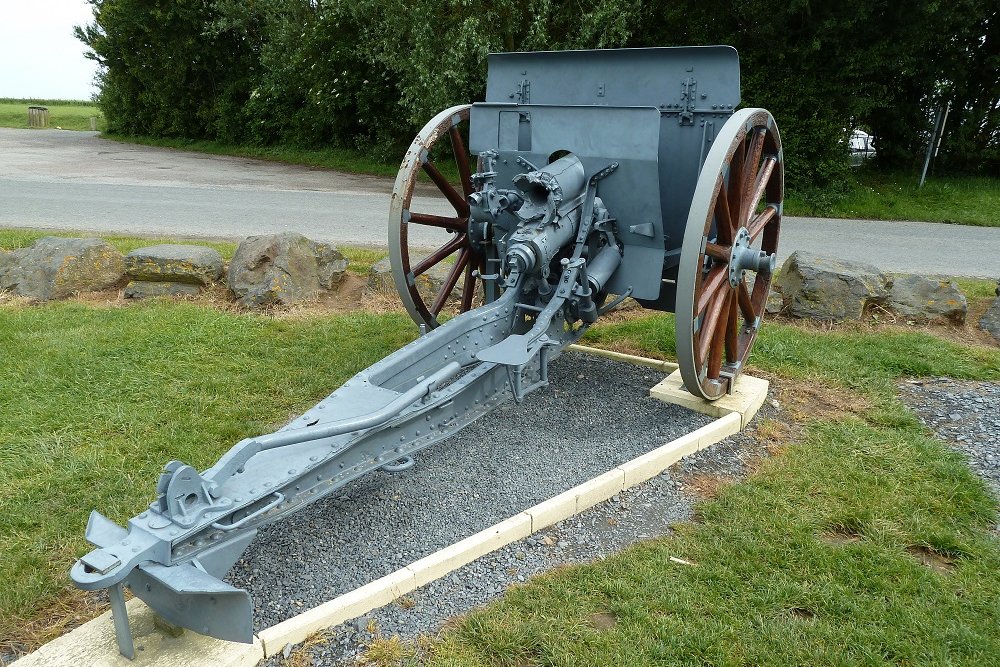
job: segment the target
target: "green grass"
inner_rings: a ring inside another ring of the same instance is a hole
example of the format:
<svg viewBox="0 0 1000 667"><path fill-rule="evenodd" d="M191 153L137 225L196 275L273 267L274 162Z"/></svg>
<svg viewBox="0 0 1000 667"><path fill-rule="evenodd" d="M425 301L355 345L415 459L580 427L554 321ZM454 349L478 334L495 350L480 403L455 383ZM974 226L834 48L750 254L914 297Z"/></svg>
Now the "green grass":
<svg viewBox="0 0 1000 667"><path fill-rule="evenodd" d="M122 523L151 501L157 473L166 462L175 458L205 469L240 438L269 431L310 406L356 373L412 339L413 325L404 315L366 316L347 315L279 320L263 316L229 314L191 304L158 301L109 310L72 303L0 307L0 340L4 341L4 370L0 377L0 467L0 635L12 637L23 620L65 588L72 559L88 550L82 536L89 511L96 508Z"/></svg>
<svg viewBox="0 0 1000 667"><path fill-rule="evenodd" d="M90 117L97 116L97 129L102 132L105 127L105 120L97 106L90 102L63 100L35 100L0 98L0 127L28 128L28 105L41 105L49 108L49 128L59 127L66 130L90 130Z"/></svg>
<svg viewBox="0 0 1000 667"><path fill-rule="evenodd" d="M674 536L641 544L597 564L556 571L508 592L503 600L467 617L434 648L431 665L919 665L995 665L1000 655L1000 575L1000 549L985 529L995 518L996 508L978 479L942 445L927 438L912 418L894 428L873 427L860 419L811 424L800 442L778 457L768 460L750 481L726 488L717 499L699 506L700 523L681 525ZM907 550L924 546L955 561L954 572L945 575L925 567ZM594 627L589 619L597 613L612 615L617 625L604 631ZM823 539L827 534L847 534L859 540L842 546ZM696 564L692 566L670 562L671 555Z"/></svg>
<svg viewBox="0 0 1000 667"><path fill-rule="evenodd" d="M881 174L873 172L864 172L859 176L860 184L850 187L844 196L822 197L822 203L807 202L791 193L787 198L785 212L792 215L881 220L909 220L960 224L993 227L1000 227L1000 178L976 177L928 177L923 188L917 188L919 174Z"/></svg>
<svg viewBox="0 0 1000 667"><path fill-rule="evenodd" d="M767 460L749 481L725 488L717 499L699 505L697 523L678 525L674 536L641 544L595 564L555 571L509 591L502 600L468 616L433 645L427 665L877 665L979 665L1000 664L1000 542L987 532L996 522L997 503L954 452L932 438L894 396L894 384L900 377L936 375L1000 380L1000 351L954 345L924 333L823 333L785 325L766 326L754 352L754 366L859 395L860 415L810 420L801 437L780 455ZM589 342L626 341L655 355L673 353L673 317L661 315L592 329ZM913 549L926 549L954 562L954 572L943 574L918 563ZM599 630L590 620L595 613L616 619L615 627ZM825 536L852 536L853 543L836 544ZM690 567L670 561L671 555L697 564Z"/></svg>
<svg viewBox="0 0 1000 667"><path fill-rule="evenodd" d="M931 438L893 394L898 377L946 375L972 379L1000 380L1000 350L958 345L925 333L891 330L825 332L773 323L763 329L753 355L753 368L858 395L856 415L809 421L802 436L752 477L698 508L700 523L681 525L672 537L641 544L603 562L549 573L509 592L502 600L464 619L435 644L431 665L715 664L720 665L839 664L984 665L1000 651L1000 544L985 531L996 519L996 503L955 454ZM412 339L412 325L403 314L277 318L221 312L197 304L160 300L113 308L64 303L0 306L0 331L6 362L0 385L0 424L0 625L0 636L14 636L23 623L66 588L71 560L88 549L82 535L89 509L98 508L121 523L152 499L155 477L163 463L176 457L202 469L244 436L269 430L308 407L356 372ZM623 342L654 356L673 356L673 316L657 315L593 327L585 343ZM954 572L942 575L920 564L907 549L925 547L954 561ZM828 532L850 533L860 541L838 547L821 539ZM588 621L597 612L617 618L614 628L598 631ZM672 563L670 555L697 563L694 567Z"/></svg>

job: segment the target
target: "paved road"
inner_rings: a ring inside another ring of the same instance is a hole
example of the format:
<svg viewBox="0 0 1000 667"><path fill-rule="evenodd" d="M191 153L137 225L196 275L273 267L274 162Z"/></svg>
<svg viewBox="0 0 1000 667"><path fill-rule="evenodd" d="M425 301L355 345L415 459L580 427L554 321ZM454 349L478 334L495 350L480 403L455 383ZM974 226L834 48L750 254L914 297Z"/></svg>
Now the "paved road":
<svg viewBox="0 0 1000 667"><path fill-rule="evenodd" d="M82 230L106 233L232 238L284 230L298 231L310 237L337 243L385 246L387 236L387 209L392 180L352 175L239 158L222 157L116 143L87 132L33 131L0 128L0 226ZM882 222L786 217L782 233L779 261L798 249L874 264L887 271L992 277L1000 276L1000 229L912 222ZM437 245L439 230L423 229L410 241L418 245ZM436 199L417 197L415 208L428 212L447 212Z"/></svg>

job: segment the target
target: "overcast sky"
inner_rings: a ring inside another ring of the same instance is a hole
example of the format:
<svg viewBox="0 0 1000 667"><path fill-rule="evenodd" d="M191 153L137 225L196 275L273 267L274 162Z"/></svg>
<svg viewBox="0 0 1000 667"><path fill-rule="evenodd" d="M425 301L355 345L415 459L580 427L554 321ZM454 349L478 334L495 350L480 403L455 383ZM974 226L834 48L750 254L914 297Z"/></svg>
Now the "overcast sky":
<svg viewBox="0 0 1000 667"><path fill-rule="evenodd" d="M84 0L0 0L0 97L14 98L67 99L89 100L96 91L93 81L97 65L84 57L85 46L73 36L73 27L90 22L92 15L90 5Z"/></svg>

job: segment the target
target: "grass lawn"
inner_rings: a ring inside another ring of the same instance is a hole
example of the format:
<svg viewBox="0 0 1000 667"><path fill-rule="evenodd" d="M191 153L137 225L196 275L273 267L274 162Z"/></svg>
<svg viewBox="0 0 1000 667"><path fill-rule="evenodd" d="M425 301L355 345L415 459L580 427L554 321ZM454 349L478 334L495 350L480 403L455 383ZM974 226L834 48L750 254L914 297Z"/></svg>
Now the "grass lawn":
<svg viewBox="0 0 1000 667"><path fill-rule="evenodd" d="M0 597L0 639L13 638L27 621L68 587L68 566L87 550L82 533L90 510L96 508L122 523L152 499L156 476L166 462L176 458L205 469L239 439L271 430L312 405L357 372L411 340L415 328L404 314L277 318L226 313L195 304L154 301L117 308L97 307L69 302L34 307L8 303L0 307L0 340L4 341L4 369L0 381L0 439Z"/></svg>
<svg viewBox="0 0 1000 667"><path fill-rule="evenodd" d="M0 127L28 128L28 106L33 105L46 106L49 110L49 129L58 127L65 130L90 130L90 117L97 116L97 130L102 131L105 126L104 117L96 105L90 102L61 100L35 100L0 98Z"/></svg>
<svg viewBox="0 0 1000 667"><path fill-rule="evenodd" d="M902 376L945 376L1000 381L1000 349L952 343L925 331L861 326L830 331L773 322L761 331L750 370L772 376L786 411L797 418L793 429L768 425L782 453L764 461L754 475L698 507L699 522L680 525L673 536L644 543L602 562L555 571L510 590L503 599L455 623L419 659L434 665L547 665L688 664L743 665L830 664L987 665L1000 653L1000 541L988 531L997 521L997 503L953 451L934 440L895 396L894 384ZM0 637L23 639L27 625L41 623L70 588L67 575L72 559L88 550L82 532L92 507L122 523L152 499L157 472L172 457L204 469L237 440L281 425L357 372L413 338L413 325L402 313L272 316L221 311L200 303L155 300L119 306L66 302L32 306L18 301L0 302L0 333L6 360L0 383L0 417L0 579ZM673 357L673 316L655 314L600 324L587 335L587 343ZM388 664L416 661L414 648L390 640L379 647ZM0 246L25 245L33 232L2 231ZM594 613L615 619L612 627L599 629L589 622ZM948 564L940 572L920 563L923 555ZM136 239L118 238L110 240L124 250ZM670 555L698 564L694 567L673 564Z"/></svg>
<svg viewBox="0 0 1000 667"><path fill-rule="evenodd" d="M822 204L807 204L791 192L786 200L785 214L793 215L881 220L908 220L949 223L993 227L1000 227L1000 178L974 177L928 177L923 188L917 188L919 174L882 174L866 171L859 174L859 184L853 187L843 197L834 197Z"/></svg>

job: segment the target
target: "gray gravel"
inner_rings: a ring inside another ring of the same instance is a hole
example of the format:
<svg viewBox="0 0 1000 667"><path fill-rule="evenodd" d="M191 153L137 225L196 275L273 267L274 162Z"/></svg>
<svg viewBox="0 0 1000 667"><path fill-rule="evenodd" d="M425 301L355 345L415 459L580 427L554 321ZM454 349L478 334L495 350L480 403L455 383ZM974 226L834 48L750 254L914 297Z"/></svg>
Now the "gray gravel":
<svg viewBox="0 0 1000 667"><path fill-rule="evenodd" d="M263 629L404 566L711 421L707 417L648 398L648 388L664 376L653 370L570 352L551 365L550 388L531 394L522 405L506 404L456 436L419 454L416 467L399 475L378 472L362 477L334 496L263 530L228 578L234 584L249 590L253 599L255 629ZM484 592L498 592L499 578L485 577ZM493 572L499 565L478 565Z"/></svg>
<svg viewBox="0 0 1000 667"><path fill-rule="evenodd" d="M654 371L571 353L552 366L553 386L520 405L492 414L451 445L444 443L425 456L411 475L383 476L361 481L350 494L353 505L343 506L339 500L317 508L316 516L292 518L310 526L310 546L288 548L307 539L281 536L290 521L262 536L240 569L241 576L256 569L251 591L258 605L276 618L273 607L292 605L291 614L304 610L293 603L304 590L328 589L322 600L371 580L560 491L708 422L708 418L646 398L649 385L662 377ZM750 434L738 434L683 461L661 475L583 513L490 554L406 596L406 606L394 603L328 631L327 640L308 648L314 665L351 664L376 631L386 637L398 635L406 641L438 630L444 622L501 596L507 588L560 565L582 563L609 556L637 541L670 534L672 523L691 520L699 474L742 479L749 460L767 454ZM355 531L354 538L324 537L320 521L334 527L347 520ZM517 446L517 454L498 456L496 446L507 440ZM291 561L280 570L262 565L269 556ZM393 497L424 499L419 507L399 506ZM265 575L270 586L284 586L266 593L259 584ZM546 447L531 446L534 437L551 441ZM266 554L280 538L279 554ZM355 520L342 510L352 508L360 514ZM298 553L320 563L300 563ZM280 656L265 662L273 667L281 664Z"/></svg>
<svg viewBox="0 0 1000 667"><path fill-rule="evenodd" d="M901 398L938 437L953 445L957 450L964 454L971 469L983 478L996 496L1000 499L1000 382L981 382L963 381L946 378L938 378L927 380L911 380L900 384Z"/></svg>

